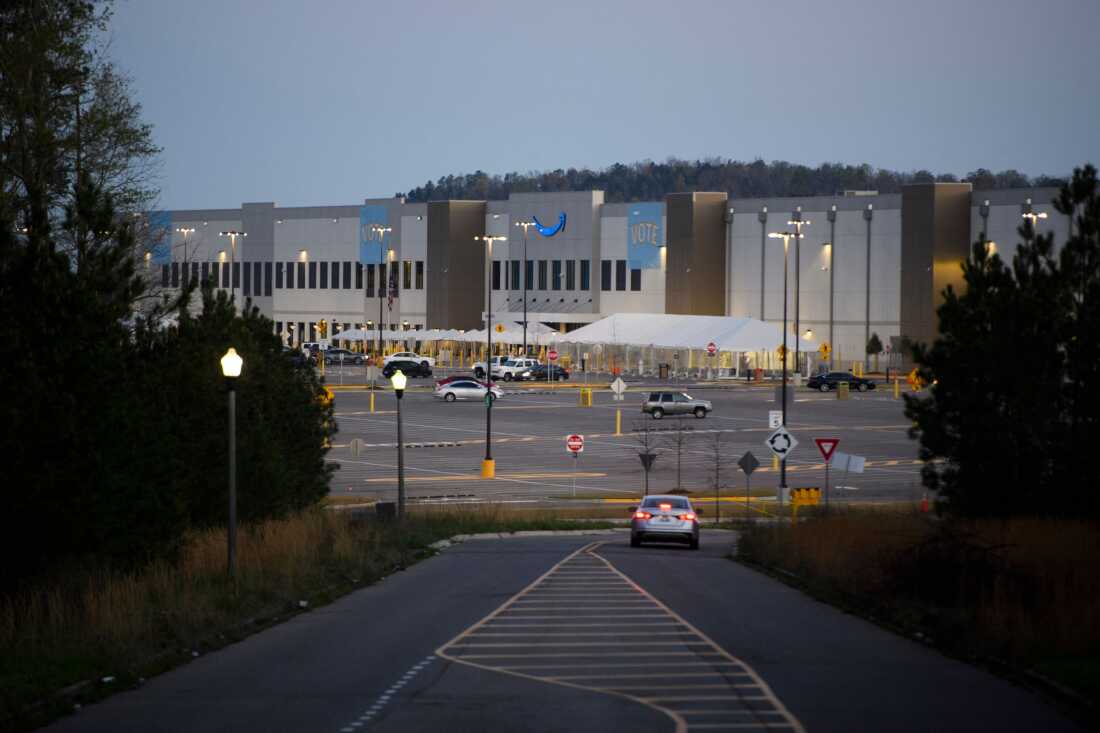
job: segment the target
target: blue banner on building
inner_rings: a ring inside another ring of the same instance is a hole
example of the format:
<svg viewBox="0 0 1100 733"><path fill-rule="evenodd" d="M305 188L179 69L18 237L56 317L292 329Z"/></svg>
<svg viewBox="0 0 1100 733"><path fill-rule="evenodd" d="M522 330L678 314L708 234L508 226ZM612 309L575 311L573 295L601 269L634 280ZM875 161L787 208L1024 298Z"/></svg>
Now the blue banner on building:
<svg viewBox="0 0 1100 733"><path fill-rule="evenodd" d="M148 213L147 250L150 254L150 259L153 265L161 265L170 264L172 260L172 215L170 211L153 211Z"/></svg>
<svg viewBox="0 0 1100 733"><path fill-rule="evenodd" d="M381 261L389 232L378 231L376 227L388 227L388 208L383 205L365 205L360 207L359 244L359 262L363 264L376 264Z"/></svg>
<svg viewBox="0 0 1100 733"><path fill-rule="evenodd" d="M630 204L628 211L627 226L628 266L632 269L659 269L661 265L660 248L665 244L662 222L663 204L650 202Z"/></svg>

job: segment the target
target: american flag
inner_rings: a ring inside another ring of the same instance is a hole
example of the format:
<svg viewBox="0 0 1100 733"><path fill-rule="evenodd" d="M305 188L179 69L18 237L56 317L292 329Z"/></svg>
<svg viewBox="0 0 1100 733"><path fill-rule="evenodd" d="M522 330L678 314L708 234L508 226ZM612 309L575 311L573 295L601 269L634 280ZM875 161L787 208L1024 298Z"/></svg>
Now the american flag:
<svg viewBox="0 0 1100 733"><path fill-rule="evenodd" d="M388 307L392 311L394 300L398 296L397 286L397 277L396 268L394 268L389 275Z"/></svg>

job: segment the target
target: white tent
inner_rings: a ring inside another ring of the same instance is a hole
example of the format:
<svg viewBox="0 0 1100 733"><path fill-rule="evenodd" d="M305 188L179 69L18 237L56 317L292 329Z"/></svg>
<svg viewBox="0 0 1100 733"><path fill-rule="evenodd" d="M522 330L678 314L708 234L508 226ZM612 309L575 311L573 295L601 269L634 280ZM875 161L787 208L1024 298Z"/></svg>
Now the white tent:
<svg viewBox="0 0 1100 733"><path fill-rule="evenodd" d="M756 319L734 317L661 314L619 313L555 338L556 343L594 344L653 347L672 349L706 349L709 342L716 344L718 351L739 352L768 352L776 350L783 342L782 328ZM799 342L800 351L815 351L818 347L818 341L803 337ZM788 347L793 350L795 335L788 332Z"/></svg>
<svg viewBox="0 0 1100 733"><path fill-rule="evenodd" d="M348 330L337 332L333 334L333 340L360 341L368 341L376 337L377 331L366 331L362 329L348 329Z"/></svg>

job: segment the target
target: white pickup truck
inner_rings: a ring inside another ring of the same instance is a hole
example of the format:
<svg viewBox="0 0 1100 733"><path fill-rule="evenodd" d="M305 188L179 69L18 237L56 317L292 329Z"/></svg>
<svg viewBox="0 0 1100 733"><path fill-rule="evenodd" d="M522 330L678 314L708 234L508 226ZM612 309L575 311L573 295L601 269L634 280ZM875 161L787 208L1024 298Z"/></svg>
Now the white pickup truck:
<svg viewBox="0 0 1100 733"><path fill-rule="evenodd" d="M511 357L506 356L493 356L491 359L493 376L497 376L501 365ZM486 377L486 362L474 362L473 369L475 375L478 379L482 379Z"/></svg>
<svg viewBox="0 0 1100 733"><path fill-rule="evenodd" d="M523 379L522 375L534 367L538 366L539 362L537 359L524 357L515 357L507 360L498 366L493 366L493 378L501 378L507 381Z"/></svg>

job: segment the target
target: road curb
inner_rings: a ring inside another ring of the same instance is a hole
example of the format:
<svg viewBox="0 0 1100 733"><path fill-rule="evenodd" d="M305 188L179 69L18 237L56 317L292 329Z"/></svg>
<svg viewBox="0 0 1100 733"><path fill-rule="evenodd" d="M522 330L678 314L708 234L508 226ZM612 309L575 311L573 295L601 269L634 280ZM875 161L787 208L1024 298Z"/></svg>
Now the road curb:
<svg viewBox="0 0 1100 733"><path fill-rule="evenodd" d="M439 550L467 541L504 539L532 537L571 536L596 535L612 535L627 532L630 528L620 528L581 530L534 530L498 533L458 534L446 539L440 540L428 546L433 549Z"/></svg>

